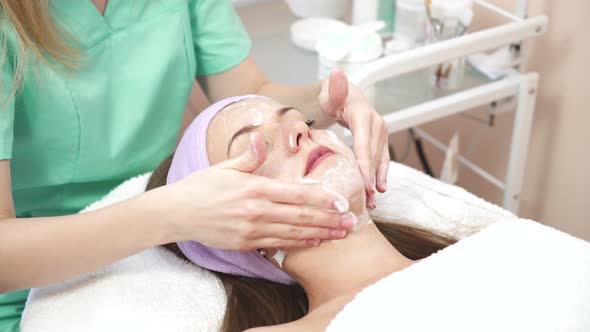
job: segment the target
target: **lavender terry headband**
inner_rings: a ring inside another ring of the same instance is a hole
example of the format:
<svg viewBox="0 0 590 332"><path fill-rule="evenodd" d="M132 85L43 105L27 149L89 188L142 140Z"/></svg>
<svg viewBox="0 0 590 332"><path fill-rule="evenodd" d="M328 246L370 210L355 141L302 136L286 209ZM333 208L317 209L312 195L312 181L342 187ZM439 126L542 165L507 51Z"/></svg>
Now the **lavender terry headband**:
<svg viewBox="0 0 590 332"><path fill-rule="evenodd" d="M190 241L177 243L180 249L186 257L196 264L207 269L228 274L260 278L283 284L291 284L296 282L290 276L264 258L256 251L240 251L211 248L198 242ZM206 109L196 118L186 130L175 152L167 178L167 184L172 184L186 177L195 172L211 166L207 155L207 131L209 124L216 114L230 104L246 99L259 98L267 98L257 95L246 95L242 96L232 97L217 102Z"/></svg>

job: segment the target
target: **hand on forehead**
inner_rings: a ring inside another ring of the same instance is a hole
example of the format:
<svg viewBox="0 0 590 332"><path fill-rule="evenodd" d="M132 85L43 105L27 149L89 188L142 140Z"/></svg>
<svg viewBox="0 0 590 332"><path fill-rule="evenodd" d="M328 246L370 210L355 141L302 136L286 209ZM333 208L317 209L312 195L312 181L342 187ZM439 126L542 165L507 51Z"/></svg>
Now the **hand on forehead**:
<svg viewBox="0 0 590 332"><path fill-rule="evenodd" d="M278 102L269 99L257 98L247 99L228 105L215 116L209 125L207 132L207 149L208 155L211 165L221 162L232 157L236 157L250 147L250 133L255 130L260 130L263 124L265 129L270 129L278 124L279 117L284 118L288 121L305 121L304 116L299 112ZM231 144L231 151L229 148Z"/></svg>

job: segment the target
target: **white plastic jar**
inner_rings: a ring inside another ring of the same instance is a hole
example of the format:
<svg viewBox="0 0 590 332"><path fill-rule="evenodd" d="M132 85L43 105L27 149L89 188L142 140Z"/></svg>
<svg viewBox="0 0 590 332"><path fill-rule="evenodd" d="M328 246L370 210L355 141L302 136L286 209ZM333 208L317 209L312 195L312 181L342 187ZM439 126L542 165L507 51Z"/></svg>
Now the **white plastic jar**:
<svg viewBox="0 0 590 332"><path fill-rule="evenodd" d="M367 64L381 57L383 53L383 46L380 35L375 32L368 35L364 40L353 47L347 55L337 61L331 60L326 54L332 54L333 48L341 48L343 44L350 42L351 35L358 33L359 27L345 25L332 30L328 33L320 35L316 44L316 49L318 53L318 79L322 80L328 77L333 69L340 68L348 75L363 68ZM374 100L374 90L372 87L364 91L369 100Z"/></svg>
<svg viewBox="0 0 590 332"><path fill-rule="evenodd" d="M376 21L378 18L378 14L379 0L353 0L352 15L352 25L361 25L367 23ZM317 2L321 2L323 0L316 0Z"/></svg>
<svg viewBox="0 0 590 332"><path fill-rule="evenodd" d="M414 47L419 46L424 44L427 31L427 26L428 16L427 16L425 0L397 0L396 5L396 12L394 34L394 39L402 40Z"/></svg>
<svg viewBox="0 0 590 332"><path fill-rule="evenodd" d="M326 78L334 68L340 68L349 74L368 63L377 59L383 54L383 47L380 36L376 32L367 35L365 39L353 47L348 54L341 59L335 61L326 56L326 54L331 54L333 49L337 49L350 42L350 36L358 31L360 27L343 25L319 36L316 45L316 49L318 53L318 79Z"/></svg>

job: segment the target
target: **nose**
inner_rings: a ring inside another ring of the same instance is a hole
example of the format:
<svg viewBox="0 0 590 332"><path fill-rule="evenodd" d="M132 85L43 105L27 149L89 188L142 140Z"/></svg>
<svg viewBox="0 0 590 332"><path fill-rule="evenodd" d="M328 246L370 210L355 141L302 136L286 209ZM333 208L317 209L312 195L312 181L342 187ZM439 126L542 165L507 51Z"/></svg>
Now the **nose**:
<svg viewBox="0 0 590 332"><path fill-rule="evenodd" d="M290 154L296 154L304 144L309 143L311 136L309 126L302 121L296 121L287 132L288 136L286 137L287 141L288 150Z"/></svg>

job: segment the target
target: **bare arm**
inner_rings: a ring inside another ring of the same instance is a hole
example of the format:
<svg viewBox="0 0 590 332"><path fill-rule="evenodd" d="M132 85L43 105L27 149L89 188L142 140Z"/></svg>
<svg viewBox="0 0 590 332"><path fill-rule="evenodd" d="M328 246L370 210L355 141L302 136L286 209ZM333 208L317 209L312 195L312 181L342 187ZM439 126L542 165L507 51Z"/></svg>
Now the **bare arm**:
<svg viewBox="0 0 590 332"><path fill-rule="evenodd" d="M147 248L166 243L193 240L212 247L236 250L252 250L263 247L276 248L312 246L316 239L341 239L343 232L342 216L334 209L342 204L341 197L323 191L316 185L294 185L250 174L263 162L264 140L258 136L255 153L251 148L244 155L195 173L178 182L149 191L135 198L88 213L59 217L19 219L15 218L10 185L10 161L0 161L0 265L0 293L26 288L42 286L66 280L97 269ZM266 231L270 223L276 226L272 232Z"/></svg>
<svg viewBox="0 0 590 332"><path fill-rule="evenodd" d="M0 272L0 293L33 287L37 287L69 279L94 270L147 248L168 242L172 237L161 230L167 229L158 223L157 213L149 208L149 204L144 204L142 197L89 213L61 217L16 219L10 185L10 162L3 159L0 163Z"/></svg>
<svg viewBox="0 0 590 332"><path fill-rule="evenodd" d="M15 213L12 196L11 188L10 165L9 160L0 160L0 220L11 218L15 218Z"/></svg>
<svg viewBox="0 0 590 332"><path fill-rule="evenodd" d="M218 101L227 97L246 94L258 94L267 96L284 104L295 107L303 112L311 119L322 120L322 125L328 125L336 121L325 115L321 111L319 99L322 85L320 81L311 83L306 85L294 86L273 82L267 81L264 74L252 58L248 57L240 64L224 72L208 76L199 77L198 80L204 91L212 102Z"/></svg>

